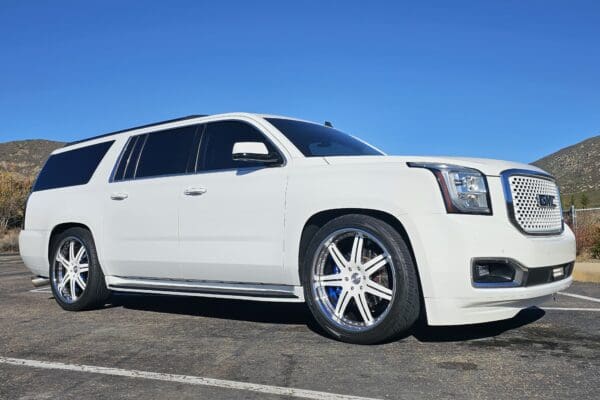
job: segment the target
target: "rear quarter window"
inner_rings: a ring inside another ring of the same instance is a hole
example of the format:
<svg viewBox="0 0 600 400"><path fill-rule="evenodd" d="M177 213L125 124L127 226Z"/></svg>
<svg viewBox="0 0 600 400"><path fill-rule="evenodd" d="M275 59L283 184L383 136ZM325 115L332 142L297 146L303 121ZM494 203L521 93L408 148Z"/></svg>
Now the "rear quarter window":
<svg viewBox="0 0 600 400"><path fill-rule="evenodd" d="M33 187L33 192L38 191L72 186L83 185L88 183L100 162L115 141L109 141L56 154L50 156L40 173Z"/></svg>

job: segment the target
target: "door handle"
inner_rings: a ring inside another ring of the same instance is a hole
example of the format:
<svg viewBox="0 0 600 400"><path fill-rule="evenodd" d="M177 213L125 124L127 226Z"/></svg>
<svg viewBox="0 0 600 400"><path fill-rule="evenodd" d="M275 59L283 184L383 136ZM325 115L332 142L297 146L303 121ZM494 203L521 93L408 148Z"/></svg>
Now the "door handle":
<svg viewBox="0 0 600 400"><path fill-rule="evenodd" d="M124 200L128 198L128 194L124 193L112 193L110 196L111 199L114 200Z"/></svg>
<svg viewBox="0 0 600 400"><path fill-rule="evenodd" d="M198 196L206 193L208 191L204 188L187 188L186 190L185 188L184 194L188 196Z"/></svg>

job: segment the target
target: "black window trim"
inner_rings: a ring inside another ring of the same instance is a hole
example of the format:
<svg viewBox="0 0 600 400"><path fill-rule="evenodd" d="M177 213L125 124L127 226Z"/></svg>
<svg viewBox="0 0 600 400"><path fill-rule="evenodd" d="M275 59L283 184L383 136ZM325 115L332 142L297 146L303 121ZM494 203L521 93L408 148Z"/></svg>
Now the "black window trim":
<svg viewBox="0 0 600 400"><path fill-rule="evenodd" d="M139 138L139 136L130 136L126 142L117 160L116 164L115 164L111 173L111 177L116 177L116 175L122 165L123 157L127 154L128 159L123 167L122 176L124 176L127 170L128 165L131 160L131 156Z"/></svg>
<svg viewBox="0 0 600 400"><path fill-rule="evenodd" d="M139 180L143 180L165 178L189 175L206 174L236 171L247 171L273 167L259 167L255 166L251 167L221 169L204 171L199 169L200 153L203 147L204 142L206 139L206 128L209 123L229 122L231 121L244 123L256 129L262 135L266 142L270 143L284 162L275 168L281 168L287 166L288 162L288 158L278 145L267 135L262 127L248 121L237 118L228 118L209 121L158 130L130 136L122 148L119 156L113 167L109 180L109 183L129 182ZM147 139L148 135L157 132L187 127L196 125L197 129L195 134L200 137L195 146L196 158L193 171L183 173L144 177L137 178L137 167ZM144 142L136 160L136 167L132 178L116 180L115 175L122 158L130 141L134 138L144 136Z"/></svg>
<svg viewBox="0 0 600 400"><path fill-rule="evenodd" d="M126 141L122 148L109 176L109 183L116 182L120 182L125 180L123 179L114 179L117 172L130 143L134 140L137 140L138 137L143 136L143 134L137 135L129 136ZM134 150L135 144L134 143L129 155L129 159L127 162L129 165L131 154Z"/></svg>
<svg viewBox="0 0 600 400"><path fill-rule="evenodd" d="M205 136L206 128L207 123L201 123L197 128L195 134L194 142L194 146L193 152L190 153L190 157L193 157L193 163L191 166L190 163L191 159L188 160L188 168L192 168L185 171L189 174L196 174L198 169L198 164L203 141Z"/></svg>

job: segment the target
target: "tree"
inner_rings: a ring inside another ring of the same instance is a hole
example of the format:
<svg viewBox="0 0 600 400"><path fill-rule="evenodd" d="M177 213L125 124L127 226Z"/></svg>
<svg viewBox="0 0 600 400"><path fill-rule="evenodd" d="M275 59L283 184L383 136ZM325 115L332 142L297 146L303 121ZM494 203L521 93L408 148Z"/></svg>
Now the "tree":
<svg viewBox="0 0 600 400"><path fill-rule="evenodd" d="M582 193L580 201L583 209L587 208L589 201L588 197L587 197L586 193Z"/></svg>
<svg viewBox="0 0 600 400"><path fill-rule="evenodd" d="M8 172L0 172L0 232L15 226L22 220L24 215L25 203L27 197L32 183L32 179L22 178Z"/></svg>
<svg viewBox="0 0 600 400"><path fill-rule="evenodd" d="M575 196L573 193L570 197L569 203L568 207L570 208L575 206L576 201L575 200Z"/></svg>

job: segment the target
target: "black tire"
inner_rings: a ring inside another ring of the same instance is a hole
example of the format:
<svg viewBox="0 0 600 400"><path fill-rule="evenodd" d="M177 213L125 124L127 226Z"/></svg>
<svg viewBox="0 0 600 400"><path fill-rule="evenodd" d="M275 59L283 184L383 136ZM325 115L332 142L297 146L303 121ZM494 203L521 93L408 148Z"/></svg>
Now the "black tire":
<svg viewBox="0 0 600 400"><path fill-rule="evenodd" d="M421 305L417 272L408 247L401 235L391 226L385 222L373 217L355 214L335 218L318 230L308 245L301 270L301 276L306 302L314 317L320 326L335 339L345 342L360 344L376 344L394 339L405 333L412 327L419 317ZM393 282L394 294L387 304L387 311L381 317L377 324L371 327L365 326L363 331L357 332L351 329L346 329L333 321L327 314L317 298L317 289L313 288L313 269L321 252L322 244L333 234L348 229L356 229L369 234L385 246L393 264L388 268L393 269Z"/></svg>
<svg viewBox="0 0 600 400"><path fill-rule="evenodd" d="M102 307L110 297L111 293L106 287L105 278L99 263L94 241L90 232L86 229L79 227L74 227L68 229L52 238L50 257L49 259L50 267L49 275L50 279L50 283L54 297L57 302L64 310L73 311L78 311L92 309ZM55 261L58 254L59 249L73 239L77 241L85 247L87 264L89 265L87 273L87 283L85 288L76 300L72 301L67 301L63 299L64 295L59 295L58 290L58 283L56 277L59 268L62 268L59 263Z"/></svg>

